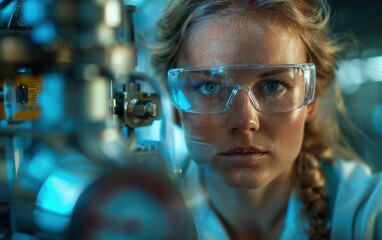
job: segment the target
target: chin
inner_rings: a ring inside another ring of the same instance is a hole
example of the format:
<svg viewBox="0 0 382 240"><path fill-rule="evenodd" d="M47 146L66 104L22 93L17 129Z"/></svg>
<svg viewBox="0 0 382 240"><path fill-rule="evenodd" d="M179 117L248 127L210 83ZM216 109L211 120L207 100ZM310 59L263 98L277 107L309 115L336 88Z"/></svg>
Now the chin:
<svg viewBox="0 0 382 240"><path fill-rule="evenodd" d="M240 171L234 170L222 173L221 172L222 181L227 185L233 188L244 189L259 189L267 186L272 180L266 173L257 173L254 171L249 169L245 169Z"/></svg>

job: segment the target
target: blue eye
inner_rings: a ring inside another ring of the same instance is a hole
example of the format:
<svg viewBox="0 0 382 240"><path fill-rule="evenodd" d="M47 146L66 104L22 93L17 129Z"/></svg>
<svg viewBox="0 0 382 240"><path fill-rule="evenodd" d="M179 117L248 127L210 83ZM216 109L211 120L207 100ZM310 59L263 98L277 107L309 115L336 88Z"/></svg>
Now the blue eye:
<svg viewBox="0 0 382 240"><path fill-rule="evenodd" d="M195 88L199 90L201 94L209 95L212 94L219 92L221 90L221 86L218 84L211 82L208 82L201 84Z"/></svg>
<svg viewBox="0 0 382 240"><path fill-rule="evenodd" d="M270 93L274 93L279 92L285 89L286 88L285 84L281 81L275 81L271 80L273 81L268 81L261 85L261 91Z"/></svg>

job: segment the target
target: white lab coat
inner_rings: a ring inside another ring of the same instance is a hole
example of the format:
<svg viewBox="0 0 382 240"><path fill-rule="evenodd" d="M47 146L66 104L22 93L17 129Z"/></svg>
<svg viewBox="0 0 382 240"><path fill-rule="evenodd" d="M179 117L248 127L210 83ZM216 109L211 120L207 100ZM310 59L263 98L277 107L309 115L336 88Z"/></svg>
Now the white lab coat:
<svg viewBox="0 0 382 240"><path fill-rule="evenodd" d="M331 239L361 240L371 240L382 239L382 173L372 174L369 168L364 164L339 160L331 167L324 169L327 176L329 195L329 218L330 216L329 224L331 228ZM204 192L199 179L199 169L192 160L187 170L185 178L185 187L187 194L187 202L193 215L194 220L198 234L198 240L221 240L230 239L223 225L210 205ZM288 207L285 222L285 227L281 235L280 239L285 240L293 239L297 240L310 239L304 230L309 226L307 219L301 217L300 211L303 205L293 192L288 203Z"/></svg>

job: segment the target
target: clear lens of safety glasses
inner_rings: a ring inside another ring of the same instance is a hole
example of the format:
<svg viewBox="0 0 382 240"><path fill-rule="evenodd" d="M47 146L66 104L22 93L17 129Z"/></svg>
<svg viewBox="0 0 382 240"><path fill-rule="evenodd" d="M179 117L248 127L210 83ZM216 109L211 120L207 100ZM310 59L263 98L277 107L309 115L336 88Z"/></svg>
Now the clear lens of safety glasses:
<svg viewBox="0 0 382 240"><path fill-rule="evenodd" d="M311 63L303 64L265 65L236 65L209 67L193 68L179 68L168 70L168 80L171 97L176 108L182 111L187 112L204 114L209 113L220 113L228 110L235 99L235 97L243 91L248 95L254 106L259 112L274 113L293 111L312 102L314 98L316 76L315 65Z"/></svg>

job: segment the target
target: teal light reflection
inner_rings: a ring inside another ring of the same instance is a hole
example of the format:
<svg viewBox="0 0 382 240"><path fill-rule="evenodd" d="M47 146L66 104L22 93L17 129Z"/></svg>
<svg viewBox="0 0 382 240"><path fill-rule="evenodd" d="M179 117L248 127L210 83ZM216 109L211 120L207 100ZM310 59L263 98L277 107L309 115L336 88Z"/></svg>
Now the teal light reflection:
<svg viewBox="0 0 382 240"><path fill-rule="evenodd" d="M37 196L36 206L36 210L34 214L34 218L37 225L43 229L55 232L60 232L66 229L70 221L70 217L77 201L81 193L87 184L89 179L83 176L63 171L57 171L52 174L43 184Z"/></svg>

